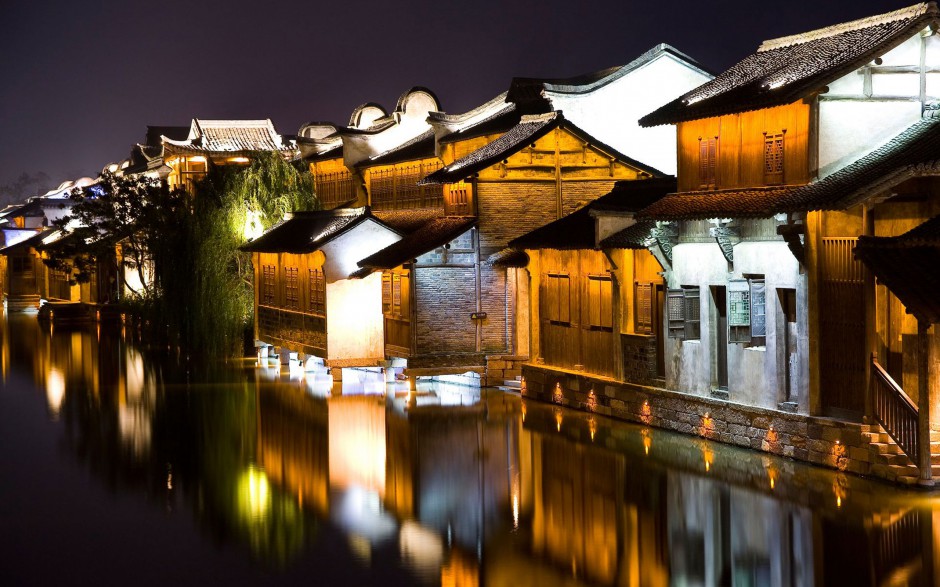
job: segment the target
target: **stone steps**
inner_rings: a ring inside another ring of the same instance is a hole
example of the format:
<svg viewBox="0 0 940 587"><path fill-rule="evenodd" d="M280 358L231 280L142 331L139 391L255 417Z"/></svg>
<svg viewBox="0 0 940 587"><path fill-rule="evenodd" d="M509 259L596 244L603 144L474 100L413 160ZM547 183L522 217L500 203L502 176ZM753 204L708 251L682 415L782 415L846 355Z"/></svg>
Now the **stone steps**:
<svg viewBox="0 0 940 587"><path fill-rule="evenodd" d="M521 392L522 388L522 376L517 376L516 378L508 380L504 380L502 385L498 385L497 388L503 391Z"/></svg>

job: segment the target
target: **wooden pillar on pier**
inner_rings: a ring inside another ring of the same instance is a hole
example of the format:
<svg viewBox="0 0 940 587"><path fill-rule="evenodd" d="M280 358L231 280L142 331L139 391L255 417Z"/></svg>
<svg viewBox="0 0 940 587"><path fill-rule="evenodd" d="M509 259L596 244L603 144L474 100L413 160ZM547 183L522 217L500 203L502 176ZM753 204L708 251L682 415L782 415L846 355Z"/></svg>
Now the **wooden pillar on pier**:
<svg viewBox="0 0 940 587"><path fill-rule="evenodd" d="M932 485L932 480L930 428L929 367L929 342L928 331L930 327L930 323L922 319L918 319L917 357L918 369L918 432L920 452L918 465L920 472L920 483L926 485Z"/></svg>

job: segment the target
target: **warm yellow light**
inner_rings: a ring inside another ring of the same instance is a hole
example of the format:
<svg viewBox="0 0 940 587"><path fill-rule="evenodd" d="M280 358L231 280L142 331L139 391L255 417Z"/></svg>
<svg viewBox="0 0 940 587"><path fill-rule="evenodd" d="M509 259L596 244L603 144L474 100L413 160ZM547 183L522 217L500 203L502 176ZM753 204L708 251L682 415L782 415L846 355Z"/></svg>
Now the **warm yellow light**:
<svg viewBox="0 0 940 587"><path fill-rule="evenodd" d="M556 410L554 414L556 423L556 428L559 433L560 431L563 420L563 415L561 411L562 410Z"/></svg>
<svg viewBox="0 0 940 587"><path fill-rule="evenodd" d="M243 235L246 240L252 240L261 236L264 231L261 220L261 212L254 210L247 210Z"/></svg>
<svg viewBox="0 0 940 587"><path fill-rule="evenodd" d="M596 434L597 428L597 424L595 419L592 416L588 421L590 435L592 442L594 439Z"/></svg>
<svg viewBox="0 0 940 587"><path fill-rule="evenodd" d="M240 476L238 489L239 505L248 520L259 520L264 519L270 509L272 496L268 479L263 470L252 465Z"/></svg>
<svg viewBox="0 0 940 587"><path fill-rule="evenodd" d="M837 507L841 508L842 502L841 497L837 497Z"/></svg>
<svg viewBox="0 0 940 587"><path fill-rule="evenodd" d="M46 394L48 406L54 417L58 416L63 402L66 390L65 378L63 372L56 367L52 367L49 372L46 384Z"/></svg>
<svg viewBox="0 0 940 587"><path fill-rule="evenodd" d="M514 491L512 497L512 506L513 528L518 530L519 524L519 497L518 493Z"/></svg>
<svg viewBox="0 0 940 587"><path fill-rule="evenodd" d="M234 163L238 163L242 164L250 162L248 161L250 160L246 157L234 157L229 159L229 162Z"/></svg>
<svg viewBox="0 0 940 587"><path fill-rule="evenodd" d="M188 161L194 163L205 163L207 160L205 156L193 156L188 158Z"/></svg>

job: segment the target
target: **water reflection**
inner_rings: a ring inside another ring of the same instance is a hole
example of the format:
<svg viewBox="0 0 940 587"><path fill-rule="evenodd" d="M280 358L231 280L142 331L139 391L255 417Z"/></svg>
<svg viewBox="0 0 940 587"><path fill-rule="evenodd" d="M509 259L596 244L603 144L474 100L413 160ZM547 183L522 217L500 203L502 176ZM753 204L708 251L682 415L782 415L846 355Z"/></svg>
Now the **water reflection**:
<svg viewBox="0 0 940 587"><path fill-rule="evenodd" d="M97 331L47 331L28 318L2 322L3 397L26 396L43 405L51 427L30 421L37 434L58 434L65 453L111 495L139 498L140 507L191 520L195 535L172 538L191 544L191 557L218 573L234 567L284 579L317 577L328 583L351 580L357 584L526 585L714 585L933 584L940 514L930 494L898 492L887 486L785 460L539 404L523 404L517 397L450 387L403 385L375 395L375 375L364 374L351 383L334 385L269 364L192 366L153 360L117 335ZM4 477L9 500L29 504L33 485L13 469ZM128 513L103 496L97 501L101 525ZM46 519L39 504L10 513L33 527ZM17 569L17 558L0 556L0 571L12 569L12 576L35 576L37 569ZM72 523L52 519L45 531L81 535ZM0 412L0 429L25 416L9 408ZM25 447L0 442L0 460ZM158 534L165 521L139 531ZM53 459L42 467L63 467Z"/></svg>

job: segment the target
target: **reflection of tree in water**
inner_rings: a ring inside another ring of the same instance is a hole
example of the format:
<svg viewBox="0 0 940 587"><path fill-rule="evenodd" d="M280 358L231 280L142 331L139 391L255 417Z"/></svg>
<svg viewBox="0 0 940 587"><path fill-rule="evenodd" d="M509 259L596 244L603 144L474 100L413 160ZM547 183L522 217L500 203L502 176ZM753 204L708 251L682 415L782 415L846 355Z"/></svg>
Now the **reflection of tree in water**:
<svg viewBox="0 0 940 587"><path fill-rule="evenodd" d="M302 551L314 528L314 519L303 512L295 499L271 485L263 471L255 465L257 407L254 389L246 383L188 386L168 383L189 378L173 364L151 362L116 337L92 330L41 332L32 320L21 328L5 329L9 347L17 349L12 359L15 368L29 368L40 387L47 387L50 372L64 380L64 392L55 408L64 430L62 447L113 493L132 492L144 495L148 502L171 511L190 505L198 525L219 544L236 543L247 545L257 559L282 566ZM230 367L226 376L221 371L215 381L244 377Z"/></svg>

